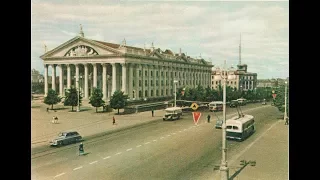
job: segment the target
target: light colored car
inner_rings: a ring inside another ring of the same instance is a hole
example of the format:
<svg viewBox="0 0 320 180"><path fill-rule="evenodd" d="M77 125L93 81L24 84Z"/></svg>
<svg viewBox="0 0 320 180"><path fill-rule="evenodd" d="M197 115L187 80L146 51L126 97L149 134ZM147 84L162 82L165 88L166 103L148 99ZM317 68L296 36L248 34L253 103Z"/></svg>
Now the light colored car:
<svg viewBox="0 0 320 180"><path fill-rule="evenodd" d="M165 115L163 117L164 122L166 120L173 120L180 119L180 116L182 116L182 108L178 107L169 107L171 108L166 108L165 111Z"/></svg>
<svg viewBox="0 0 320 180"><path fill-rule="evenodd" d="M64 132L60 132L58 135L58 137L50 141L50 145L53 146L60 146L74 143L82 141L82 137L78 132L74 131L66 131Z"/></svg>

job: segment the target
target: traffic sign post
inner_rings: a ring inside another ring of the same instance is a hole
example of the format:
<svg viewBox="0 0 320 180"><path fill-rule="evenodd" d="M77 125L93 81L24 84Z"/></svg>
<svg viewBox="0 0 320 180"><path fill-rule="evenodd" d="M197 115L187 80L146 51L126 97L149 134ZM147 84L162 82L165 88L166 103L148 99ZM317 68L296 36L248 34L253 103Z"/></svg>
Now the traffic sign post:
<svg viewBox="0 0 320 180"><path fill-rule="evenodd" d="M192 112L193 116L194 124L195 122L196 126L201 116L201 112Z"/></svg>
<svg viewBox="0 0 320 180"><path fill-rule="evenodd" d="M190 107L194 110L194 111L198 109L199 105L198 107L197 103L192 103Z"/></svg>
<svg viewBox="0 0 320 180"><path fill-rule="evenodd" d="M275 99L277 94L272 94L273 98L274 99Z"/></svg>

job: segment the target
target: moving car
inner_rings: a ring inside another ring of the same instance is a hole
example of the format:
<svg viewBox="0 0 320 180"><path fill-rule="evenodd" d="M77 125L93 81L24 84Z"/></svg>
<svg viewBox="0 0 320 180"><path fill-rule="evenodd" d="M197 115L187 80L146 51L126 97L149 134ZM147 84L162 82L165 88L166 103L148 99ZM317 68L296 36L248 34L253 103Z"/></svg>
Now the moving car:
<svg viewBox="0 0 320 180"><path fill-rule="evenodd" d="M215 126L216 129L221 129L222 128L223 120L217 120Z"/></svg>
<svg viewBox="0 0 320 180"><path fill-rule="evenodd" d="M60 146L74 143L82 141L82 137L78 132L74 131L66 131L64 132L60 132L58 135L58 137L50 141L50 145L53 146Z"/></svg>
<svg viewBox="0 0 320 180"><path fill-rule="evenodd" d="M171 108L166 108L165 111L166 111L164 117L163 115L163 120L173 120L180 119L180 116L182 116L182 108L178 107L169 107Z"/></svg>
<svg viewBox="0 0 320 180"><path fill-rule="evenodd" d="M209 111L212 111L210 112L215 111L222 111L223 109L223 102L221 101L212 101L214 102L210 102L209 105Z"/></svg>
<svg viewBox="0 0 320 180"><path fill-rule="evenodd" d="M237 99L239 105L246 105L247 104L247 100L243 98L238 98L240 99Z"/></svg>

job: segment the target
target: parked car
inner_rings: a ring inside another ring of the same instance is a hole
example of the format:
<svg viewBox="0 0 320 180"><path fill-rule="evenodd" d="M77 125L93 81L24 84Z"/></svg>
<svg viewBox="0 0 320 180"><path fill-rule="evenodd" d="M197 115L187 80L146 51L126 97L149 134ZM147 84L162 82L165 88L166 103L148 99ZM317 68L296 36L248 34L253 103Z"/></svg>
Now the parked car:
<svg viewBox="0 0 320 180"><path fill-rule="evenodd" d="M82 137L78 132L74 131L66 131L64 132L60 132L58 135L58 137L50 141L50 145L53 146L60 146L74 143L82 141Z"/></svg>

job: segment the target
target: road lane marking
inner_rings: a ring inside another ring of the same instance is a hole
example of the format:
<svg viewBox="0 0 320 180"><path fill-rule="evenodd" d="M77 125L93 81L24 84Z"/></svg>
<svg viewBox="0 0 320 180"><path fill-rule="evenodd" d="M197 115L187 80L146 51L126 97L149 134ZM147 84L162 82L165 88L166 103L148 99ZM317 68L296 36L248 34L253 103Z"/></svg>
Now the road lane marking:
<svg viewBox="0 0 320 180"><path fill-rule="evenodd" d="M107 159L111 157L112 156L108 156L102 159Z"/></svg>
<svg viewBox="0 0 320 180"><path fill-rule="evenodd" d="M168 137L172 135L169 135L171 134L167 135Z"/></svg>
<svg viewBox="0 0 320 180"><path fill-rule="evenodd" d="M185 132L187 129L184 129Z"/></svg>
<svg viewBox="0 0 320 180"><path fill-rule="evenodd" d="M53 178L55 178L63 175L66 173L62 173L57 175Z"/></svg>
<svg viewBox="0 0 320 180"><path fill-rule="evenodd" d="M119 152L114 155L118 155L122 153L123 152Z"/></svg>
<svg viewBox="0 0 320 180"><path fill-rule="evenodd" d="M153 140L155 142L158 140Z"/></svg>
<svg viewBox="0 0 320 180"><path fill-rule="evenodd" d="M177 133L172 133L174 135Z"/></svg>
<svg viewBox="0 0 320 180"><path fill-rule="evenodd" d="M145 144L149 144L151 142L145 142L147 143L143 143Z"/></svg>
<svg viewBox="0 0 320 180"><path fill-rule="evenodd" d="M183 131L178 131L181 132Z"/></svg>
<svg viewBox="0 0 320 180"><path fill-rule="evenodd" d="M141 147L143 145L138 145L135 147Z"/></svg>
<svg viewBox="0 0 320 180"><path fill-rule="evenodd" d="M94 161L88 164L93 164L98 162L99 161Z"/></svg>
<svg viewBox="0 0 320 180"><path fill-rule="evenodd" d="M73 169L73 170L77 170L83 168L82 166L78 167Z"/></svg>
<svg viewBox="0 0 320 180"><path fill-rule="evenodd" d="M131 151L133 149L131 148L129 149L125 150L127 151Z"/></svg>
<svg viewBox="0 0 320 180"><path fill-rule="evenodd" d="M159 138L161 139L165 138L163 137Z"/></svg>

